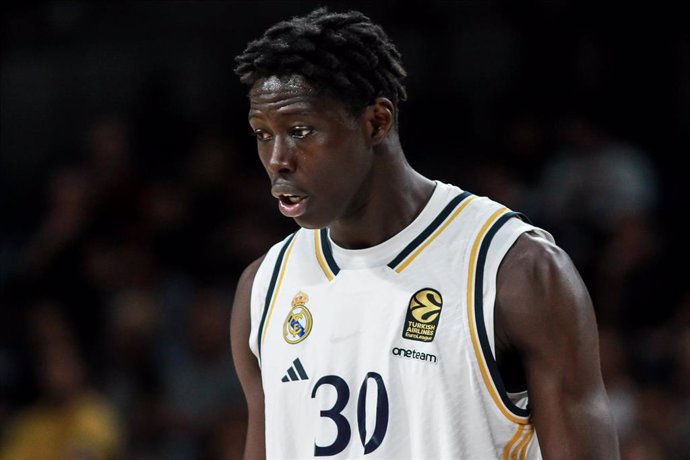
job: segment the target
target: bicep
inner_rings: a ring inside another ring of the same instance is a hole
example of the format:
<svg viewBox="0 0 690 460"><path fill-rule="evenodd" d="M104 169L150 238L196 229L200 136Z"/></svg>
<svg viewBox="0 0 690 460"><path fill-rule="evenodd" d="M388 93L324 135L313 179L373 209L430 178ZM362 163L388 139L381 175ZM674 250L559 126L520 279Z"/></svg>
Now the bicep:
<svg viewBox="0 0 690 460"><path fill-rule="evenodd" d="M247 402L248 416L247 433L244 458L249 459L265 458L264 407L264 397L260 369L256 358L249 347L249 337L251 329L251 291L254 278L263 258L253 263L245 269L238 283L233 304L230 327L230 333L233 362Z"/></svg>
<svg viewBox="0 0 690 460"><path fill-rule="evenodd" d="M586 288L571 260L560 248L540 238L525 234L521 236L507 255L498 277L498 294L496 307L497 323L499 314L504 338L519 352L526 377L533 420L545 458L615 458L617 443L600 369L597 328L591 301Z"/></svg>

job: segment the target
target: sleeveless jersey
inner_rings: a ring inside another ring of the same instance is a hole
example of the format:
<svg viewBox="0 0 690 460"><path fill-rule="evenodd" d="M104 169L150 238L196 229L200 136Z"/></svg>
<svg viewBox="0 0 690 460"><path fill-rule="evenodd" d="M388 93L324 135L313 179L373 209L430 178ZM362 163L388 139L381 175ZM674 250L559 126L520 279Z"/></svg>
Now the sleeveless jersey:
<svg viewBox="0 0 690 460"><path fill-rule="evenodd" d="M267 458L291 459L316 457L390 459L541 459L541 455L527 405L527 393L507 394L494 360L494 306L498 265L520 234L532 230L553 242L549 233L524 221L521 216L498 203L437 181L434 193L419 215L401 232L375 247L348 251L331 242L328 230L299 230L269 250L256 275L252 289L250 347L260 363L265 400L265 434Z"/></svg>

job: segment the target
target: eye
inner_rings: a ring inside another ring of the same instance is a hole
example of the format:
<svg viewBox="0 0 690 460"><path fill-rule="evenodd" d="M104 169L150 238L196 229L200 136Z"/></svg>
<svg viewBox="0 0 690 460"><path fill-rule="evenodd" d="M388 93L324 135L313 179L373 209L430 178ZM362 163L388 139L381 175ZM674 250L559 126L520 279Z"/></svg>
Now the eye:
<svg viewBox="0 0 690 460"><path fill-rule="evenodd" d="M298 126L291 129L291 136L298 139L303 139L308 136L312 134L314 131L313 129L305 126Z"/></svg>
<svg viewBox="0 0 690 460"><path fill-rule="evenodd" d="M260 129L255 129L251 134L260 142L267 142L271 140L272 136L268 133Z"/></svg>

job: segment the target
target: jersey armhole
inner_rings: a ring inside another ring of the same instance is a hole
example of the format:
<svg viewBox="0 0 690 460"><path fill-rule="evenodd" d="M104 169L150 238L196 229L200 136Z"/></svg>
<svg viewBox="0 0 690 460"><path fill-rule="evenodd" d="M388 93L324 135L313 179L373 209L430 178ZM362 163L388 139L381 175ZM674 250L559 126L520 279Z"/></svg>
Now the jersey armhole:
<svg viewBox="0 0 690 460"><path fill-rule="evenodd" d="M495 357L494 310L496 295L496 284L499 267L506 254L524 232L534 231L553 242L551 235L523 220L521 215L505 209L495 212L483 226L474 245L470 269L474 276L470 281L473 292L468 303L470 325L473 335L473 345L483 381L490 395L501 412L510 420L519 424L528 424L530 415L526 396L514 401L515 395L508 395L499 372Z"/></svg>
<svg viewBox="0 0 690 460"><path fill-rule="evenodd" d="M508 252L515 244L517 240L522 234L531 232L535 233L551 242L555 241L552 236L544 230L534 226L522 215L516 213L503 224L497 231L489 244L487 257L484 265L483 288L484 297L483 310L484 324L491 352L491 357L495 360L496 355L495 346L494 313L498 272L503 261Z"/></svg>

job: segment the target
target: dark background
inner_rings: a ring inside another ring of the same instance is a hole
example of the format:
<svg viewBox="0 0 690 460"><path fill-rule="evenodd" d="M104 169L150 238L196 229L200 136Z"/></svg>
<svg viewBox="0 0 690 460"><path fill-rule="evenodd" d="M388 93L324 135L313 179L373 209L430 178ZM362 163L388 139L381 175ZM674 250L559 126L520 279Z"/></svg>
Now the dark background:
<svg viewBox="0 0 690 460"><path fill-rule="evenodd" d="M359 8L384 28L403 54L409 100L400 106L401 139L410 163L424 174L500 200L550 231L573 258L590 290L598 317L604 375L619 429L624 459L686 458L690 452L690 297L687 281L687 242L681 222L689 192L683 158L690 152L690 30L678 9L658 3L641 5L543 1L310 2L52 2L2 7L0 139L0 436L0 458L28 443L29 433L62 445L81 445L69 437L97 439L84 451L122 458L236 458L243 440L244 403L232 369L227 328L234 286L241 269L295 227L276 210L246 122L246 90L233 74L234 56L273 23L327 4L334 10ZM86 408L89 430L65 415L74 405ZM58 425L77 427L56 435Z"/></svg>

